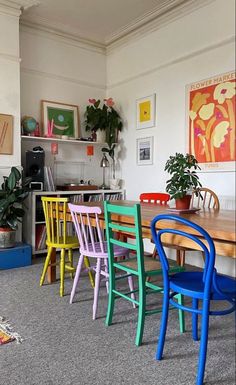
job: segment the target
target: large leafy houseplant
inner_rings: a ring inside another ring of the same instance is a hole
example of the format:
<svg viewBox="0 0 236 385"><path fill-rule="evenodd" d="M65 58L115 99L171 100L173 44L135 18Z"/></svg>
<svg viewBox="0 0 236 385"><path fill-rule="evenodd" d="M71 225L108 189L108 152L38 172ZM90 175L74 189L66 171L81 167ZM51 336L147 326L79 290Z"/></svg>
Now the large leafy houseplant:
<svg viewBox="0 0 236 385"><path fill-rule="evenodd" d="M198 188L202 186L200 182L197 174L197 170L200 170L197 159L193 155L187 154L176 153L174 156L170 156L165 165L165 169L171 176L171 178L167 180L166 190L170 195L171 199L176 199L176 208L178 208L179 200L186 199L185 197L189 195L188 201L188 205L189 205L192 192L194 191L198 196Z"/></svg>
<svg viewBox="0 0 236 385"><path fill-rule="evenodd" d="M8 232L14 232L17 228L18 224L23 216L25 212L22 206L23 201L25 200L28 195L29 191L29 184L32 178L26 178L22 181L21 173L16 167L12 167L10 173L8 177L4 176L4 181L1 186L0 195L0 236L4 234L4 238L6 238ZM0 241L1 244L1 238Z"/></svg>
<svg viewBox="0 0 236 385"><path fill-rule="evenodd" d="M115 178L115 161L114 157L115 153L115 149L118 138L118 132L122 130L123 124L120 116L113 106L115 104L112 98L107 98L109 99L104 99L104 103L101 107L101 100L92 99L88 99L90 104L86 107L85 118L86 116L85 125L86 131L90 131L95 132L100 129L100 130L105 131L105 140L107 147L102 147L102 152L106 152L111 157L112 161L112 168L113 178Z"/></svg>

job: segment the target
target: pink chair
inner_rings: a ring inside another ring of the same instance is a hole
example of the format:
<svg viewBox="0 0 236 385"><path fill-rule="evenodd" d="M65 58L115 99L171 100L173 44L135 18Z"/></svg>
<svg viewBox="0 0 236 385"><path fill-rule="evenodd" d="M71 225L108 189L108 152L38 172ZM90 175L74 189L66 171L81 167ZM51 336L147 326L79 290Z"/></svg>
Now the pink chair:
<svg viewBox="0 0 236 385"><path fill-rule="evenodd" d="M96 265L89 267L96 272L95 273L94 301L93 306L93 320L96 319L96 314L97 310L101 276L105 277L107 291L108 293L108 280L109 276L108 269L108 258L107 243L104 239L104 235L99 223L99 219L98 216L102 211L100 207L81 206L78 205L68 204L71 213L75 228L79 241L80 249L80 255L70 297L70 303L72 303L82 268L84 257L96 258ZM114 253L115 257L119 257L128 256L128 249L118 246L114 246ZM128 275L128 280L130 291L134 291L132 277ZM133 293L132 296L135 298Z"/></svg>

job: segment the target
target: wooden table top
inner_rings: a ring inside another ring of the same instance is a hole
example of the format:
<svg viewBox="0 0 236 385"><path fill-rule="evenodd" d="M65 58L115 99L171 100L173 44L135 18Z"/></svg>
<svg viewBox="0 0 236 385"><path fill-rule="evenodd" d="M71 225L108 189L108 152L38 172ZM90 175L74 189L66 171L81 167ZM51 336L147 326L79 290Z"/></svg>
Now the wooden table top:
<svg viewBox="0 0 236 385"><path fill-rule="evenodd" d="M180 214L185 218L197 224L205 229L213 239L215 244L217 253L221 255L236 258L235 251L236 240L235 227L235 214L234 210L221 210L217 211L213 209L202 209L196 213ZM112 201L112 203L124 206L134 205L136 203L140 203L141 207L141 216L143 237L151 238L150 223L155 216L159 214L176 214L167 210L169 206L160 205L152 203L141 203L137 201L123 200L118 201ZM180 228L184 231L184 226L175 224L172 222L162 221L159 225L158 229L164 228L170 225L174 228ZM103 201L99 202L90 202L86 203L84 201L81 205L98 206L103 209ZM118 220L123 223L130 223L130 218L128 217L119 216ZM179 244L181 246L181 242L175 240L178 238L172 236L172 241ZM70 213L68 207L68 220L70 220ZM196 234L193 229L192 233Z"/></svg>

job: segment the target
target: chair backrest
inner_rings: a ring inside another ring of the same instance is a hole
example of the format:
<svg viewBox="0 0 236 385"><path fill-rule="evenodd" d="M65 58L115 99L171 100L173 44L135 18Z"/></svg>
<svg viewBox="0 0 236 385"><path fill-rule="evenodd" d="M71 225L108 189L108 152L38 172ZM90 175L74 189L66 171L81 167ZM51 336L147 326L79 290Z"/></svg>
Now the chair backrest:
<svg viewBox="0 0 236 385"><path fill-rule="evenodd" d="M48 243L57 244L66 244L67 228L67 223L66 219L67 213L66 214L68 198L45 197L41 197L44 213L46 223L47 241Z"/></svg>
<svg viewBox="0 0 236 385"><path fill-rule="evenodd" d="M156 203L160 204L167 205L167 203L170 199L170 195L167 193L141 193L139 198L140 202Z"/></svg>
<svg viewBox="0 0 236 385"><path fill-rule="evenodd" d="M197 197L193 191L191 202L191 207L204 208L212 208L216 210L218 210L220 209L220 205L219 200L216 194L211 190L207 188L199 188L198 191L201 194L199 195Z"/></svg>
<svg viewBox="0 0 236 385"><path fill-rule="evenodd" d="M157 249L160 260L162 265L163 275L164 284L168 284L169 276L168 272L169 270L169 265L165 250L163 246L164 240L162 241L162 236L166 234L173 234L175 237L178 236L184 237L189 239L198 245L205 256L205 263L203 277L203 281L205 286L206 294L210 296L210 292L211 288L214 269L215 259L215 247L212 239L208 233L201 227L194 223L180 216L174 215L162 214L164 215L159 215L154 218L151 223L151 229L153 240ZM168 227L168 221L176 222L172 226ZM196 234L196 231L200 238L192 233ZM161 220L164 222L160 225Z"/></svg>
<svg viewBox="0 0 236 385"><path fill-rule="evenodd" d="M94 207L88 206L76 205L69 203L68 206L70 210L75 227L76 232L79 240L80 247L84 252L89 251L93 251L97 256L98 252L105 253L104 246L104 239L103 232L100 226L98 214L99 215L102 211L100 207ZM99 242L100 248L96 248Z"/></svg>
<svg viewBox="0 0 236 385"><path fill-rule="evenodd" d="M105 216L106 232L108 248L109 266L113 266L114 262L114 245L117 245L133 251L134 251L137 257L137 262L138 272L143 275L144 273L144 263L143 256L144 252L143 245L142 233L141 220L141 215L140 204L136 204L132 206L125 206L113 204L106 201L104 204L104 212ZM121 220L121 215L124 219L125 216L125 222L128 225L125 225L119 222L119 217ZM122 233L125 234L125 241L122 241L120 236ZM117 239L116 233L120 234L119 235L119 239Z"/></svg>

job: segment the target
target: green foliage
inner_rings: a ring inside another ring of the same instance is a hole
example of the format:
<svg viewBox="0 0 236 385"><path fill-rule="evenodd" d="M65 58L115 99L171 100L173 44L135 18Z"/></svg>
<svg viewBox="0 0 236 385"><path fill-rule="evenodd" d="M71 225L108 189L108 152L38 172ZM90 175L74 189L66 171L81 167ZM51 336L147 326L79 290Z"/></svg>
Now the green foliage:
<svg viewBox="0 0 236 385"><path fill-rule="evenodd" d="M105 99L105 103L100 108L101 100L89 99L90 105L86 106L85 116L86 120L85 121L85 125L86 131L95 131L95 132L99 129L105 131L106 137L106 142L108 146L108 152L112 159L114 158L114 149L113 144L115 144L117 140L118 132L122 130L123 124L121 119L117 111L113 107L114 103L112 98Z"/></svg>
<svg viewBox="0 0 236 385"><path fill-rule="evenodd" d="M175 156L170 156L166 163L165 167L165 171L166 171L171 175L171 179L167 180L166 190L170 195L172 199L176 199L184 197L190 190L195 190L197 196L198 194L197 188L202 186L200 182L196 171L200 169L198 162L194 156L189 154L184 155L180 153L176 153Z"/></svg>
<svg viewBox="0 0 236 385"><path fill-rule="evenodd" d="M20 184L21 178L21 174L16 167L12 167L10 173L8 177L4 177L4 181L2 184L0 192L0 227L9 227L16 230L18 223L24 214L24 209L20 207L22 203L28 195L29 191L29 184L32 178L25 178Z"/></svg>

